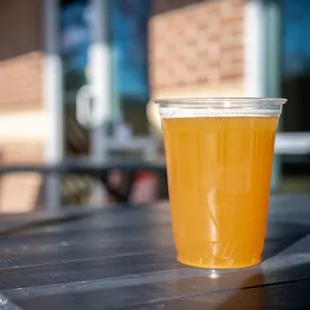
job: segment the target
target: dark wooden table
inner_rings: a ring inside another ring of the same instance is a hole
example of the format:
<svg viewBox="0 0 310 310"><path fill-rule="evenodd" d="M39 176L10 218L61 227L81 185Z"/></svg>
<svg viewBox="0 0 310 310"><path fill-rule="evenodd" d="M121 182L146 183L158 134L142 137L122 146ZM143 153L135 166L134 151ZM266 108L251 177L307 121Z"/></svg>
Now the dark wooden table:
<svg viewBox="0 0 310 310"><path fill-rule="evenodd" d="M187 267L176 262L172 242L169 213L167 204L130 208L119 206L100 211L78 210L68 210L61 213L48 214L44 212L18 216L8 215L1 215L0 230L0 309L64 310L139 309L281 309L309 309L310 305L310 195L274 196L271 200L268 230L263 263L255 267L237 270L216 271Z"/></svg>

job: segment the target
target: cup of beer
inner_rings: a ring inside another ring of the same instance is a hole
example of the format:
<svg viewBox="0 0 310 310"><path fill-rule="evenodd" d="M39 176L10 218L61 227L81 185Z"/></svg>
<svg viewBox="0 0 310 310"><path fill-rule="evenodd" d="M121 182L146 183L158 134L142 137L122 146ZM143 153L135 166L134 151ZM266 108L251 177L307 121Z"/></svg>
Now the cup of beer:
<svg viewBox="0 0 310 310"><path fill-rule="evenodd" d="M158 106L163 129L168 180L170 206L173 232L178 261L188 265L207 268L239 268L260 264L265 239L275 138L282 107L286 100L281 98L209 98L169 99L153 100Z"/></svg>

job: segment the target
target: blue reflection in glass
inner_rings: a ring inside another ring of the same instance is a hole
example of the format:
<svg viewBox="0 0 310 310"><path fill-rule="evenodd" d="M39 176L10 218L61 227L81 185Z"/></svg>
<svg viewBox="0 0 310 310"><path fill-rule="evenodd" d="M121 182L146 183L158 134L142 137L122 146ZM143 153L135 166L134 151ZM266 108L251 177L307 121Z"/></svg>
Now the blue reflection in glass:
<svg viewBox="0 0 310 310"><path fill-rule="evenodd" d="M65 91L73 91L78 89L85 84L86 80L85 73L85 67L87 66L88 58L88 49L91 43L90 28L90 20L89 18L90 6L86 0L76 0L62 7L60 13L61 37L60 45L64 74L64 83Z"/></svg>
<svg viewBox="0 0 310 310"><path fill-rule="evenodd" d="M285 77L299 76L306 73L310 74L310 42L309 38L310 28L310 20L309 16L310 12L310 0L282 0L282 10L283 30L282 34L283 46L283 53L284 73Z"/></svg>
<svg viewBox="0 0 310 310"><path fill-rule="evenodd" d="M147 35L148 31L149 5L149 0L113 0L110 7L111 29L111 36L114 53L113 63L115 78L115 91L122 96L130 96L148 98L149 93L148 84L148 75L147 71L148 63L148 39Z"/></svg>

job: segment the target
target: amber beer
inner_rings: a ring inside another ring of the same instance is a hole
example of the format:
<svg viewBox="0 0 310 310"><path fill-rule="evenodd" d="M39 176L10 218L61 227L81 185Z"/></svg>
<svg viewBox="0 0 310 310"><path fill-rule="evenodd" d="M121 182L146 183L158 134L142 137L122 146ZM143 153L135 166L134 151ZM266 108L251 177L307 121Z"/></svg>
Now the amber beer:
<svg viewBox="0 0 310 310"><path fill-rule="evenodd" d="M178 114L178 108L174 113L162 114L162 125L165 143L171 211L174 237L179 261L185 264L199 267L220 268L236 268L254 265L260 262L265 238L275 137L280 111L257 114L229 113L213 113L208 112L194 113L190 110Z"/></svg>

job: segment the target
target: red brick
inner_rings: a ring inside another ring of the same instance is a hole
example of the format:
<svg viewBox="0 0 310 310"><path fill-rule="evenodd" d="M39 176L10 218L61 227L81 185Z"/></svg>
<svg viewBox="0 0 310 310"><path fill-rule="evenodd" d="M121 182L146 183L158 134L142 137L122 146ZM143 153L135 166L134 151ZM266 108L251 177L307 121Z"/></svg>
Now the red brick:
<svg viewBox="0 0 310 310"><path fill-rule="evenodd" d="M199 82L215 80L229 76L240 78L243 73L241 69L236 69L234 63L243 62L243 1L229 0L203 1L172 1L154 0L155 7L154 14L150 22L150 74L151 88L156 89L174 87L178 85L194 85ZM224 63L229 62L228 68L221 66L221 56ZM160 41L156 40L160 37Z"/></svg>
<svg viewBox="0 0 310 310"><path fill-rule="evenodd" d="M23 0L0 0L0 7L1 16L0 21L0 40L1 44L0 53L0 112L3 116L8 113L34 111L40 111L43 107L42 93L43 77L43 54L42 45L43 31L42 7L43 1L39 0L33 0L29 1ZM31 209L35 206L37 197L40 190L41 182L41 177L35 174L27 174L23 175L18 174L0 177L0 210L5 211L27 211ZM1 142L0 147L1 163L12 164L17 164L28 163L39 164L43 162L44 142L30 142L21 137L21 141L11 142Z"/></svg>
<svg viewBox="0 0 310 310"><path fill-rule="evenodd" d="M0 10L1 14L0 23L0 40L1 44L0 55L0 112L5 112L17 110L27 110L42 107L42 71L43 67L42 36L42 0L36 0L29 1L21 0L2 0L0 3Z"/></svg>

